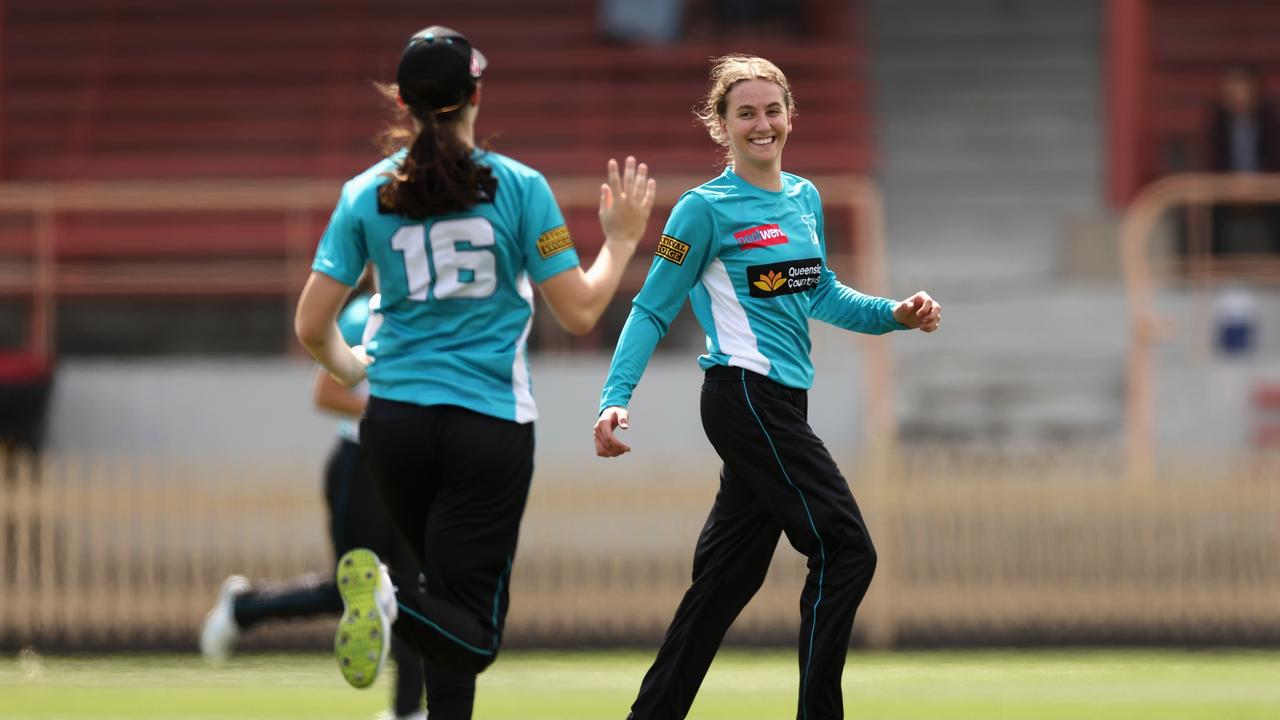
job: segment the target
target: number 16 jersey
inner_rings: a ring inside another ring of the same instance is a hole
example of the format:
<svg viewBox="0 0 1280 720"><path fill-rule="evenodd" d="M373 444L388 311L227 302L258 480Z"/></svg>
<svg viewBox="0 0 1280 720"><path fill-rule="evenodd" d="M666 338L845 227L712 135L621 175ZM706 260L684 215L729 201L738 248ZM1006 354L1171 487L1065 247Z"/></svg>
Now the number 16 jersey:
<svg viewBox="0 0 1280 720"><path fill-rule="evenodd" d="M385 211L379 204L378 191L405 156L403 151L380 162L346 183L316 253L312 269L347 285L355 285L367 261L374 263L381 300L381 323L365 344L373 362L368 371L371 396L426 406L448 404L523 424L536 419L526 348L533 312L533 291L529 280L540 283L579 264L561 212L545 179L539 172L500 154L476 150L473 159L491 168L498 185L493 197L463 212L415 220Z"/></svg>

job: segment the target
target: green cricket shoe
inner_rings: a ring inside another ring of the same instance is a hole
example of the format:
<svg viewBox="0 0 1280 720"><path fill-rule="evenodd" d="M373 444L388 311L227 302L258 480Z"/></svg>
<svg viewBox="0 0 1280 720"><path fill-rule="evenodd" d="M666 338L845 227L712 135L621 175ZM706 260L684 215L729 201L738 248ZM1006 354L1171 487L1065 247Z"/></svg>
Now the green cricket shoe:
<svg viewBox="0 0 1280 720"><path fill-rule="evenodd" d="M335 653L341 672L348 683L357 688L364 688L373 684L386 660L391 645L391 626L397 615L394 589L386 570L373 551L362 548L356 548L347 552L339 559L336 572L336 583L344 604L344 611L335 638Z"/></svg>

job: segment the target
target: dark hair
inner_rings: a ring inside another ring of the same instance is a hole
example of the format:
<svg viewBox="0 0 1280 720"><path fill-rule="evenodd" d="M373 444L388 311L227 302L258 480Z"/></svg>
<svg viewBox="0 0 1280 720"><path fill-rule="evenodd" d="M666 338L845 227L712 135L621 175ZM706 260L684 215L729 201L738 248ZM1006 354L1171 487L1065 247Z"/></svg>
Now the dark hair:
<svg viewBox="0 0 1280 720"><path fill-rule="evenodd" d="M1237 60L1227 63L1223 70L1223 75L1228 76L1235 75L1242 76L1252 81L1256 84L1260 84L1263 78L1263 74L1259 66L1252 62L1245 60Z"/></svg>
<svg viewBox="0 0 1280 720"><path fill-rule="evenodd" d="M497 180L493 177L491 168L474 160L470 148L460 141L451 126L460 120L465 107L438 113L428 108L401 105L396 85L377 84L381 93L396 104L400 117L382 136L380 145L387 156L407 147L409 151L398 167L387 175L391 181L379 188L378 195L381 207L390 212L416 219L464 211L478 203L492 200L497 188ZM409 115L418 120L421 129L416 132L405 125Z"/></svg>

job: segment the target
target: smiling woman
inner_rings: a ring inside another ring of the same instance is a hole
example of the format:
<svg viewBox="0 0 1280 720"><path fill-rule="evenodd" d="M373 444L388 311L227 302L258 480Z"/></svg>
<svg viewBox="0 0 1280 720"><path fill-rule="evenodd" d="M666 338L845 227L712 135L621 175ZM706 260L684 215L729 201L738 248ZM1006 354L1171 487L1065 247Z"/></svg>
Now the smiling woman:
<svg viewBox="0 0 1280 720"><path fill-rule="evenodd" d="M878 334L900 329L937 330L942 308L922 291L901 302L864 295L840 283L828 266L821 199L810 181L782 171L782 154L791 132L796 105L783 71L764 58L731 54L714 62L709 92L697 114L714 140L727 150L728 168L718 177L683 194L667 221L655 260L620 337L602 395L594 436L597 455L614 458L630 451L614 432L629 427L628 403L652 353L688 297L707 336L701 409L704 431L723 463L718 494L696 547L693 584L686 593L631 711L635 720L686 716L726 630L760 587L782 533L808 560L809 572L801 600L799 718L840 718L843 714L840 680L854 615L870 583L876 564L875 550L849 486L823 444L807 423L807 391L813 381L808 319L815 318L855 332Z"/></svg>

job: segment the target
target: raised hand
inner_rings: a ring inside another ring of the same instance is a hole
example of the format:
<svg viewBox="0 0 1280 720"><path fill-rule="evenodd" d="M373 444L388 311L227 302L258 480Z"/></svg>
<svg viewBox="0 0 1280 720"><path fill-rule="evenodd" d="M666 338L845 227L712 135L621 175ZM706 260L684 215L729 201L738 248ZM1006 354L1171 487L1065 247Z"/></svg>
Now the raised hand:
<svg viewBox="0 0 1280 720"><path fill-rule="evenodd" d="M618 162L611 158L608 163L608 181L601 185L599 219L607 241L636 244L643 237L656 194L656 182L648 177L648 168L644 163L638 163L634 157L627 156L624 169L620 174Z"/></svg>

